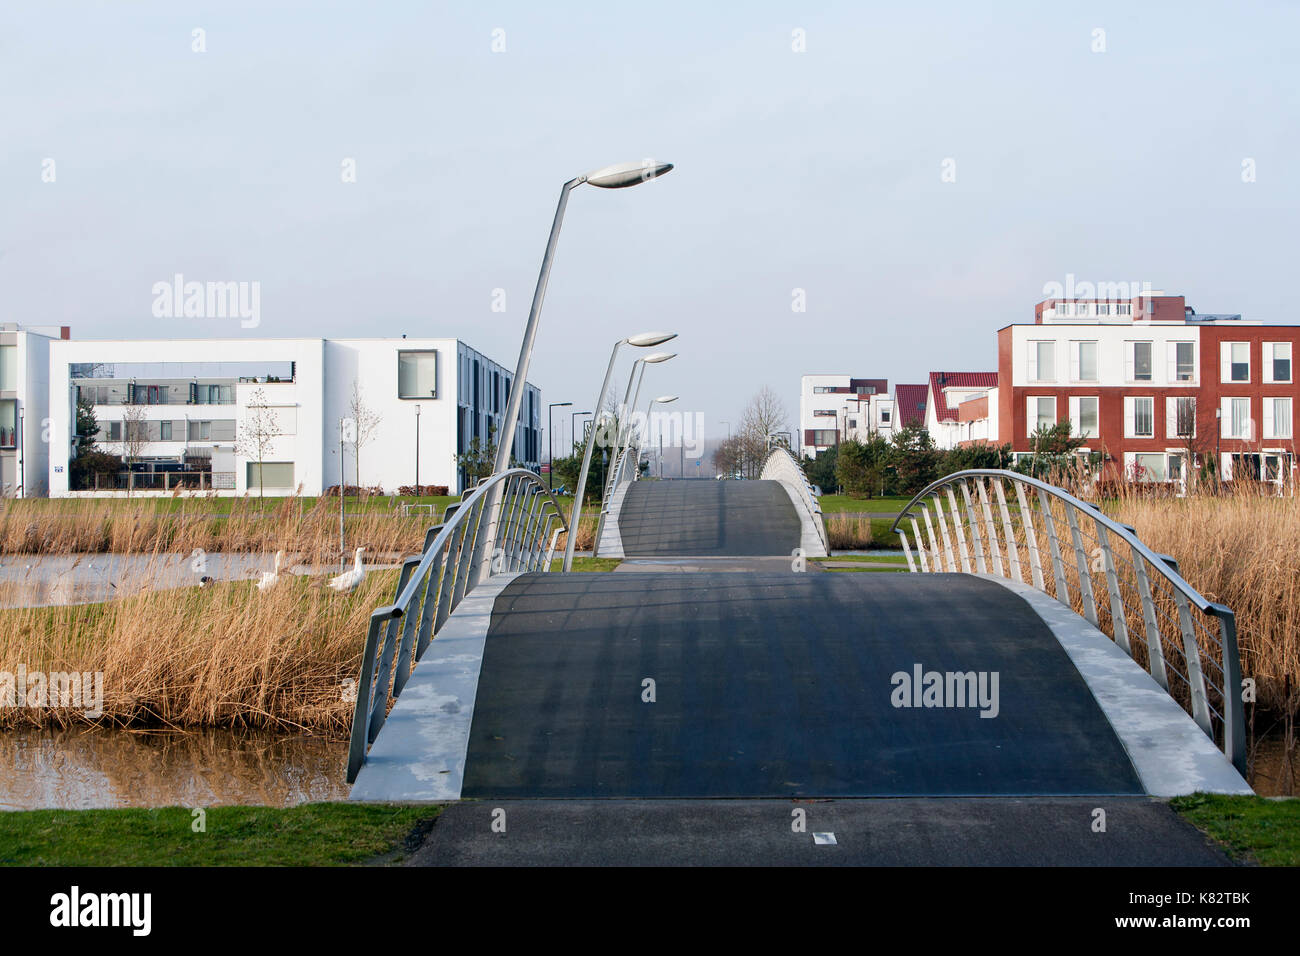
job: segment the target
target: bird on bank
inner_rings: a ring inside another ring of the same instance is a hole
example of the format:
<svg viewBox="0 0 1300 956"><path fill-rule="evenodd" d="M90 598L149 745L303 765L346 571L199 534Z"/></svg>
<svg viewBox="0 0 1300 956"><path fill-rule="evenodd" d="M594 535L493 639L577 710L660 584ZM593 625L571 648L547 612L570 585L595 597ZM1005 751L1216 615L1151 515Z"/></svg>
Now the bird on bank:
<svg viewBox="0 0 1300 956"><path fill-rule="evenodd" d="M329 580L328 584L330 588L340 592L349 592L355 589L364 579L366 572L362 562L362 554L365 549L364 547L358 547L355 552L354 564L353 568Z"/></svg>
<svg viewBox="0 0 1300 956"><path fill-rule="evenodd" d="M208 588L213 584L215 579L209 575L205 575L200 578L198 586L201 588Z"/></svg>
<svg viewBox="0 0 1300 956"><path fill-rule="evenodd" d="M284 551L281 550L276 552L274 563L274 570L269 572L263 572L260 579L256 585L259 591L266 591L273 587L278 581L284 555Z"/></svg>

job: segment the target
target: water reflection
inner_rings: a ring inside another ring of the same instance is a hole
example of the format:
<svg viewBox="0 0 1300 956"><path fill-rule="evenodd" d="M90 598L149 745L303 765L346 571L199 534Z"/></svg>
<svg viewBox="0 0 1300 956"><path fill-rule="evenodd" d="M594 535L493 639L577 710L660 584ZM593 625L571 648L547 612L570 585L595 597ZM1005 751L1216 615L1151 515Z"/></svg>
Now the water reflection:
<svg viewBox="0 0 1300 956"><path fill-rule="evenodd" d="M0 809L144 807L174 806L203 807L225 804L287 806L305 802L343 800L350 789L344 781L347 743L315 737L244 733L216 730L166 734L80 728L71 730L21 730L4 732L0 765Z"/></svg>

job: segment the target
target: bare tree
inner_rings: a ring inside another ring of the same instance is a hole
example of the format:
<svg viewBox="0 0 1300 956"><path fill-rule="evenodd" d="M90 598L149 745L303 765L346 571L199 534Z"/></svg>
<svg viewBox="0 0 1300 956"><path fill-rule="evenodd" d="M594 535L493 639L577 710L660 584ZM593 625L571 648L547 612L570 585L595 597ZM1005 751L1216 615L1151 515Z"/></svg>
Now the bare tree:
<svg viewBox="0 0 1300 956"><path fill-rule="evenodd" d="M265 391L259 388L252 393L245 417L240 425L236 441L236 450L240 455L258 463L259 497L264 496L264 465L266 457L273 453L273 441L280 433L280 425L275 410L267 405Z"/></svg>
<svg viewBox="0 0 1300 956"><path fill-rule="evenodd" d="M375 410L366 404L358 380L354 379L352 385L352 393L349 405L350 416L354 424L353 444L357 486L361 487L360 456L361 450L373 439L381 418Z"/></svg>
<svg viewBox="0 0 1300 956"><path fill-rule="evenodd" d="M741 418L739 432L742 468L747 477L757 477L766 458L769 436L789 431L789 415L784 403L771 386L763 386L750 401Z"/></svg>
<svg viewBox="0 0 1300 956"><path fill-rule="evenodd" d="M128 481L127 490L129 495L133 484L132 464L140 455L148 439L146 412L144 406L137 404L127 404L123 411L122 434L122 448L128 471Z"/></svg>

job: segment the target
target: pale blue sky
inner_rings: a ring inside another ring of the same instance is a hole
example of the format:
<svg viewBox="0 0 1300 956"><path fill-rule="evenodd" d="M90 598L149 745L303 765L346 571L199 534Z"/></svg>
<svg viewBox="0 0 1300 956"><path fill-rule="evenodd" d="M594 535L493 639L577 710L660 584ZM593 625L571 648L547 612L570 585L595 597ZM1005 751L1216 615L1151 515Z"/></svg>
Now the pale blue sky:
<svg viewBox="0 0 1300 956"><path fill-rule="evenodd" d="M666 179L620 192L581 187L571 199L530 376L549 401L590 408L613 339L650 328L679 329L679 359L654 369L645 393L677 392L715 438L761 384L776 387L794 414L800 374L826 371L919 382L930 369L995 369L997 327L1030 319L1045 282L1145 280L1205 310L1291 324L1300 169L1300 7L1291 3L587 3L14 3L0 7L0 321L71 325L76 337L449 335L513 366L559 186L569 177L611 163L653 157L678 164ZM244 331L236 320L153 319L151 286L179 271L188 279L260 281L262 326ZM357 183L340 182L343 158L356 158ZM791 312L792 289L806 289L807 313ZM506 289L507 313L491 312L493 289ZM191 52L193 28L205 29L207 53ZM1242 183L1242 160L1256 160L1257 182ZM955 158L957 182L941 182L941 163ZM791 51L793 29L806 30L807 52ZM1092 53L1093 29L1105 29L1106 53ZM55 159L56 182L41 182L43 159ZM505 30L506 52L492 53L493 29Z"/></svg>

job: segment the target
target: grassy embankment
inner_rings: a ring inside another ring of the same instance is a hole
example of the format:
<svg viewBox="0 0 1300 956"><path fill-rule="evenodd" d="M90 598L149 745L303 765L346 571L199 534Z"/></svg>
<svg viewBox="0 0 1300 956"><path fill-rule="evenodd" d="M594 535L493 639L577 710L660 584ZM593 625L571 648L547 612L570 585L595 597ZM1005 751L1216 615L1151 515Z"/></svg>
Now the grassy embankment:
<svg viewBox="0 0 1300 956"><path fill-rule="evenodd" d="M1270 866L1300 866L1300 800L1267 800L1259 797L1198 794L1170 800L1170 807L1221 844L1235 860Z"/></svg>
<svg viewBox="0 0 1300 956"><path fill-rule="evenodd" d="M251 807L215 807L206 809L202 832L194 832L195 818L189 808L19 811L0 813L0 866L184 866L207 865L252 866L326 866L395 861L415 846L442 808L341 803L317 804L285 808Z"/></svg>

